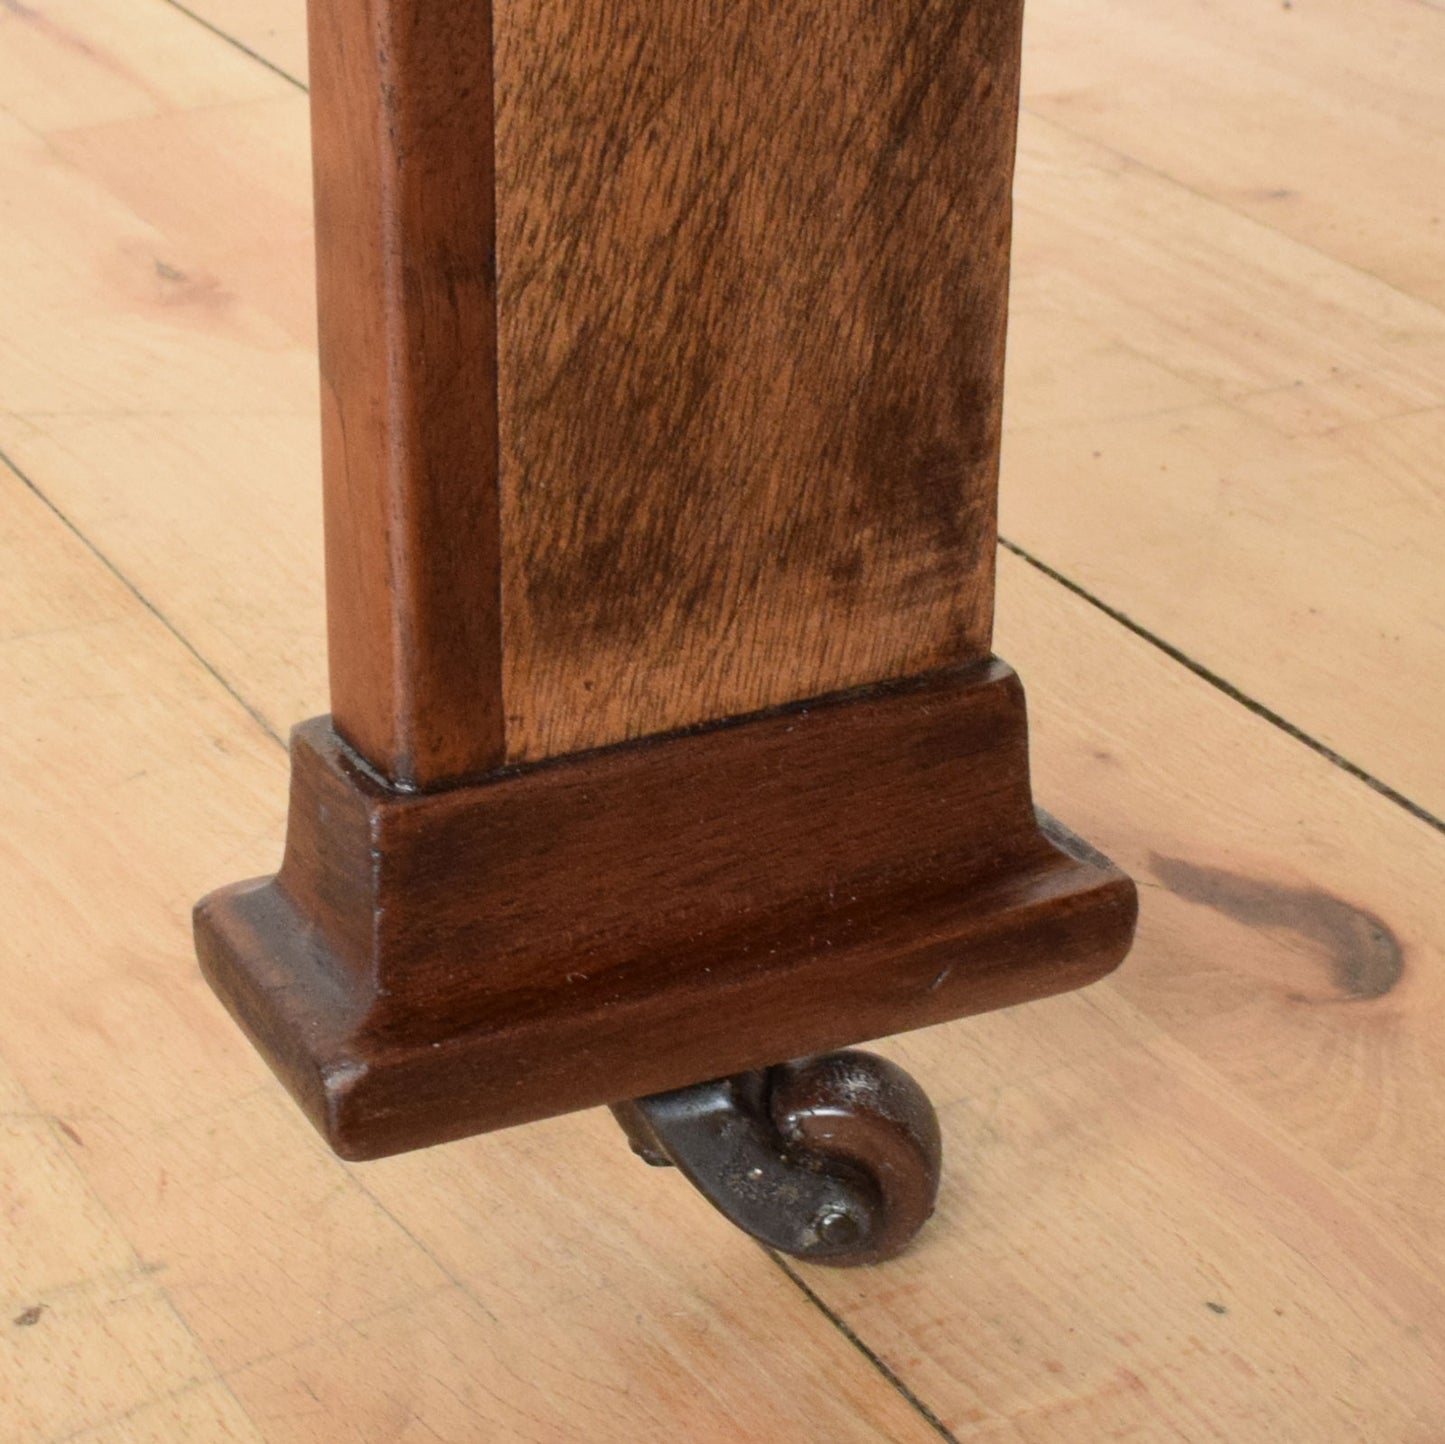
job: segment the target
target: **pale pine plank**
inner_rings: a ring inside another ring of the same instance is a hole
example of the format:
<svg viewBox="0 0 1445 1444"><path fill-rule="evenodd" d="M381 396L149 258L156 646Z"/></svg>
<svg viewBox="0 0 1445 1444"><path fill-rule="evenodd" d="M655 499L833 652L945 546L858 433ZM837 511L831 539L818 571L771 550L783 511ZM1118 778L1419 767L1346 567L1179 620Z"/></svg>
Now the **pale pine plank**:
<svg viewBox="0 0 1445 1444"><path fill-rule="evenodd" d="M123 1420L159 1401L206 1394L219 1421L236 1414L210 1360L169 1300L164 1253L143 1253L121 1227L85 1175L82 1130L111 1103L112 1090L93 1056L88 1070L69 1081L78 1097L64 1114L49 1104L61 1061L46 1043L75 1027L79 996L63 996L45 1018L13 1070L11 1051L0 1045L0 1216L4 1221L4 1248L0 1252L0 1438L32 1440L66 1437L106 1420ZM50 867L44 837L61 819L47 799L85 766L68 752L87 713L102 727L119 689L106 661L108 645L122 627L118 585L103 572L99 586L75 560L80 546L53 522L37 535L23 514L39 504L15 492L9 471L0 476L0 685L5 807L0 819L0 874L7 930L0 948L0 1033L19 1027L24 1000L49 989L68 940L73 962L91 981L104 974L107 952L122 982L129 940L108 914L107 896L90 889L91 871ZM12 738L17 732L31 744L42 731L64 763L47 777L30 771L28 750ZM57 678L52 665L81 645L96 656L94 668ZM113 827L109 808L97 808L73 825L77 841ZM149 922L146 889L135 888L134 915ZM41 690L51 691L58 705L51 716L34 706ZM232 1436L198 1427L195 1438L255 1438L242 1428ZM151 845L155 867L166 868L164 849ZM118 788L111 806L124 806L126 792ZM37 575L51 578L43 590L34 586Z"/></svg>
<svg viewBox="0 0 1445 1444"><path fill-rule="evenodd" d="M178 1444L259 1444L263 1437L248 1418L231 1389L223 1383L194 1386L135 1409L104 1424L73 1435L66 1444Z"/></svg>
<svg viewBox="0 0 1445 1444"><path fill-rule="evenodd" d="M1413 0L1123 0L1035 0L1027 25L1009 450L1002 520L1012 538L1425 807L1445 816L1445 772L1436 719L1445 676L1440 556L1445 537L1440 471L1428 462L1445 437L1445 116L1438 80L1445 66L1445 10Z"/></svg>
<svg viewBox="0 0 1445 1444"><path fill-rule="evenodd" d="M215 1376L207 1359L170 1308L155 1272L135 1254L68 1158L53 1121L35 1109L7 1076L0 1072L0 1218L4 1218L5 1246L0 1268L0 1422L8 1439L41 1439L70 1433L94 1420L127 1412L158 1396L189 1389Z"/></svg>
<svg viewBox="0 0 1445 1444"><path fill-rule="evenodd" d="M298 717L326 710L325 689L297 676L295 637L312 650L322 639L318 412L305 96L161 0L134 7L110 1L85 7L101 28L126 15L140 29L180 27L166 54L208 103L185 112L142 108L95 128L87 43L31 20L0 14L4 34L18 30L32 50L48 44L52 87L44 118L56 127L42 134L8 113L12 50L0 43L0 189L26 199L0 212L0 445L20 466L44 469L51 495L81 526L105 531L107 551L144 592L162 575L182 576L179 557L200 554L229 564L192 570L190 596L175 601L178 617L223 673L243 654L272 659L267 691L282 704L265 720L281 736ZM259 543L249 521L261 509L286 520Z"/></svg>
<svg viewBox="0 0 1445 1444"><path fill-rule="evenodd" d="M1445 302L1445 107L1441 103L1440 78L1445 71L1445 10L1415 0L1126 0L1034 0L1029 19L1024 95L1031 110L1306 244L1425 300Z"/></svg>
<svg viewBox="0 0 1445 1444"><path fill-rule="evenodd" d="M159 0L127 6L84 0L8 0L0 9L0 94L5 112L37 132L72 125L90 125L208 107L273 94L279 79L231 47L204 65L196 65L196 22L180 10Z"/></svg>
<svg viewBox="0 0 1445 1444"><path fill-rule="evenodd" d="M1010 382L1000 522L1005 535L1437 815L1445 815L1445 752L1434 744L1445 671L1445 568L1445 495L1434 459L1445 439L1445 314L1032 117L1024 118Z"/></svg>
<svg viewBox="0 0 1445 1444"><path fill-rule="evenodd" d="M230 37L298 82L305 83L308 73L305 0L184 0L184 9L223 34Z"/></svg>

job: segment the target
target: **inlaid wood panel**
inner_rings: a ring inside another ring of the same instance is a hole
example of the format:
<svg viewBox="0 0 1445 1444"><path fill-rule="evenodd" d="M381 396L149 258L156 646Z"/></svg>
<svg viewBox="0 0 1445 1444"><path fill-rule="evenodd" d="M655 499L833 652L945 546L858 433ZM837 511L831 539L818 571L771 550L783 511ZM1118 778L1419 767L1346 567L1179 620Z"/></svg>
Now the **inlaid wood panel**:
<svg viewBox="0 0 1445 1444"><path fill-rule="evenodd" d="M495 9L503 662L508 756L515 761L566 752L985 655L990 641L996 479L1020 8L1015 0L851 0L766 3L518 0Z"/></svg>

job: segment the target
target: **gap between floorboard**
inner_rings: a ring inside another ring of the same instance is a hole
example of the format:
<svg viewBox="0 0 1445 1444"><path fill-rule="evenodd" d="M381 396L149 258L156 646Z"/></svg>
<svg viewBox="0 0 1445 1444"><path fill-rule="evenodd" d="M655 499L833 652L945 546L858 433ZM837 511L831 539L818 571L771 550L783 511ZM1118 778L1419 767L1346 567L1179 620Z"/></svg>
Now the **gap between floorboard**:
<svg viewBox="0 0 1445 1444"><path fill-rule="evenodd" d="M271 72L305 93L310 93L306 83L220 27L176 0L162 0L219 39L235 48Z"/></svg>
<svg viewBox="0 0 1445 1444"><path fill-rule="evenodd" d="M1294 739L1438 832L1445 833L1445 821L1315 737L1209 668L1009 539L999 536L999 545L1046 577L1060 585L1246 709Z"/></svg>

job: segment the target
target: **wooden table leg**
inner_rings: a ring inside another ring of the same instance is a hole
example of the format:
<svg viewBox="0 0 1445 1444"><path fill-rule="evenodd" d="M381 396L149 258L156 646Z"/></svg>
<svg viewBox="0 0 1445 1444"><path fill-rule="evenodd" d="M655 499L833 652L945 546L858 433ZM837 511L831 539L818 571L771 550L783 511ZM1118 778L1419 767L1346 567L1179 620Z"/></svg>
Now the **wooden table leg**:
<svg viewBox="0 0 1445 1444"><path fill-rule="evenodd" d="M624 1098L629 1125L720 1197L699 1117L767 1152L772 1129L818 1193L797 1218L766 1223L772 1243L842 1260L887 1255L925 1218L936 1186L936 1140L905 1083L858 1060L777 1063L1084 984L1116 965L1133 933L1135 890L1107 861L1032 808L1021 686L990 652L997 468L1019 41L1019 0L773 0L765 6L635 0L511 0L311 0L311 26L332 713L296 729L287 852L277 875L220 890L197 907L196 942L208 978L333 1146L348 1158L370 1157ZM810 1121L821 1109L852 1141L822 1162ZM851 1112L827 1091L867 1077L875 1091ZM675 1092L709 1079L729 1079L679 1111Z"/></svg>

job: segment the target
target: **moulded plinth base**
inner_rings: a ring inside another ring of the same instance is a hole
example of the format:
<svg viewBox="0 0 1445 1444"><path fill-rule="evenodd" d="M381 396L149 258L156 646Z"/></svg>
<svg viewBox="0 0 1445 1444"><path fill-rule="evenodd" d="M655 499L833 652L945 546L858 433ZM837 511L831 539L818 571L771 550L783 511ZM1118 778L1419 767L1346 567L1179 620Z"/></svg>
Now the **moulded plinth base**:
<svg viewBox="0 0 1445 1444"><path fill-rule="evenodd" d="M1023 690L1007 666L995 661L497 774L476 784L430 794L399 792L372 773L320 717L295 729L288 845L279 874L214 892L196 907L196 947L210 983L333 1147L346 1158L377 1157L588 1106L612 1103L1064 991L1096 980L1125 956L1137 913L1133 883L1031 803Z"/></svg>

